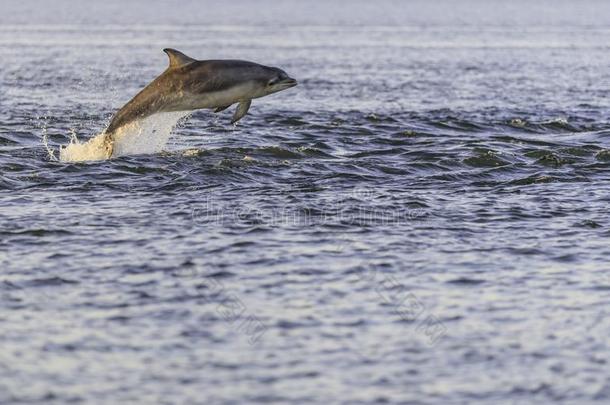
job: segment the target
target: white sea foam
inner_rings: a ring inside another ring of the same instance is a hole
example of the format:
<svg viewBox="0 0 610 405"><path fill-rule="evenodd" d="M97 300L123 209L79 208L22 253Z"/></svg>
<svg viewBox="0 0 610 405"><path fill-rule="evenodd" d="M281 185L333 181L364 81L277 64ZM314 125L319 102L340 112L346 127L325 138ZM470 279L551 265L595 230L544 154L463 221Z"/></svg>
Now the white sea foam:
<svg viewBox="0 0 610 405"><path fill-rule="evenodd" d="M163 112L131 123L122 127L114 134L114 145L112 157L127 155L158 153L164 149L171 135L172 130L181 118L185 117L190 112ZM101 133L82 143L73 135L69 144L60 148L59 159L65 162L72 162L102 160L109 158L104 143L105 134Z"/></svg>

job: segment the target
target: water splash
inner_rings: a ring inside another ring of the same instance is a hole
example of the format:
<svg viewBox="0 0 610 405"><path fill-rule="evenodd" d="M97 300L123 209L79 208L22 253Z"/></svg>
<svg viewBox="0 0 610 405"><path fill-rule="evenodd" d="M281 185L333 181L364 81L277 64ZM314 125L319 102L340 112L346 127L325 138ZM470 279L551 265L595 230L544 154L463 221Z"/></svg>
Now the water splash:
<svg viewBox="0 0 610 405"><path fill-rule="evenodd" d="M60 146L59 153L59 160L63 162L77 162L88 161L103 160L108 158L104 143L105 133L101 133L83 143L76 141L72 137L69 144L65 146Z"/></svg>
<svg viewBox="0 0 610 405"><path fill-rule="evenodd" d="M48 154L50 160L54 161L58 161L58 159L55 155L55 151L50 147L48 141L49 143L48 133L46 124L42 126L42 142Z"/></svg>
<svg viewBox="0 0 610 405"><path fill-rule="evenodd" d="M173 129L179 121L191 112L169 112L159 113L141 120L133 122L120 128L115 134L114 147L112 157L128 155L157 153L163 150L167 144ZM59 148L59 160L65 162L74 162L104 160L108 158L106 149L104 145L105 134L101 133L83 143L79 142L74 133L69 144Z"/></svg>

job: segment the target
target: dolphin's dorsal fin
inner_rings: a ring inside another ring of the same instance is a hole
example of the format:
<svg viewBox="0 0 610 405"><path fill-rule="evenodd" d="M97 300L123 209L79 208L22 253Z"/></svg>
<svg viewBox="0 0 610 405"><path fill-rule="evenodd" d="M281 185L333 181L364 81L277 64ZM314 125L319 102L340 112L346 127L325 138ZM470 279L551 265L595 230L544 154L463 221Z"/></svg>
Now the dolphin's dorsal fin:
<svg viewBox="0 0 610 405"><path fill-rule="evenodd" d="M169 57L169 69L177 68L196 61L196 60L174 49L168 48L162 49Z"/></svg>

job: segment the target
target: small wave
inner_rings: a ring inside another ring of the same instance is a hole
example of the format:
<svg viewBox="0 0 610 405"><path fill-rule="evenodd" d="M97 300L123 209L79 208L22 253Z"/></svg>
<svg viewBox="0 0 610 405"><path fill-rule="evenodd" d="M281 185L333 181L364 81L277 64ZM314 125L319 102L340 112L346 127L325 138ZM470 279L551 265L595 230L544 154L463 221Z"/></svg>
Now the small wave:
<svg viewBox="0 0 610 405"><path fill-rule="evenodd" d="M277 146L268 146L262 147L257 149L256 151L264 155L269 155L276 158L291 159L297 159L302 157L301 155L290 150Z"/></svg>
<svg viewBox="0 0 610 405"><path fill-rule="evenodd" d="M472 278L466 277L461 277L447 281L447 283L457 285L467 286L470 285L476 285L485 283L485 280L481 279Z"/></svg>
<svg viewBox="0 0 610 405"><path fill-rule="evenodd" d="M595 159L601 161L606 162L610 161L610 150L606 149L604 149L600 151L595 155Z"/></svg>
<svg viewBox="0 0 610 405"><path fill-rule="evenodd" d="M33 229L26 229L8 230L4 230L0 231L0 236L26 236L43 237L51 235L70 235L71 233L70 231L61 229L42 229L37 228Z"/></svg>
<svg viewBox="0 0 610 405"><path fill-rule="evenodd" d="M71 284L78 284L78 281L66 279L58 276L52 276L54 277L42 278L38 278L29 280L23 283L27 287L36 287L57 286Z"/></svg>
<svg viewBox="0 0 610 405"><path fill-rule="evenodd" d="M466 158L463 162L468 165L474 167L498 167L512 164L508 161L503 159L498 156L500 153L490 150L484 151L478 151L477 155L470 157Z"/></svg>
<svg viewBox="0 0 610 405"><path fill-rule="evenodd" d="M321 150L317 148L304 146L300 146L302 147L297 148L297 151L307 156L323 158L335 158L333 155L326 153Z"/></svg>

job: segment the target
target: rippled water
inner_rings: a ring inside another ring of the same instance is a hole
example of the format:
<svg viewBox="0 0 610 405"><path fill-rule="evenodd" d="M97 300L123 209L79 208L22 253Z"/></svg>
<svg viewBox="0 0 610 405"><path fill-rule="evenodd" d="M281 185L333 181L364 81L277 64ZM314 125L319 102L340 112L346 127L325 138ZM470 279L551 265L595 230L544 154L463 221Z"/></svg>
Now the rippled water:
<svg viewBox="0 0 610 405"><path fill-rule="evenodd" d="M608 193L610 182L610 5L599 1L433 2L219 2L55 2L3 0L0 16L0 326L0 403L443 403L608 403L610 396L607 306L610 300ZM254 101L249 114L235 127L229 124L231 113L196 112L177 127L164 152L82 163L60 163L48 155L74 138L85 141L104 129L112 113L165 68L167 61L160 49L170 46L198 58L239 58L280 67L299 80L299 87Z"/></svg>

